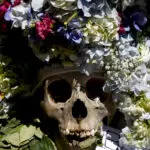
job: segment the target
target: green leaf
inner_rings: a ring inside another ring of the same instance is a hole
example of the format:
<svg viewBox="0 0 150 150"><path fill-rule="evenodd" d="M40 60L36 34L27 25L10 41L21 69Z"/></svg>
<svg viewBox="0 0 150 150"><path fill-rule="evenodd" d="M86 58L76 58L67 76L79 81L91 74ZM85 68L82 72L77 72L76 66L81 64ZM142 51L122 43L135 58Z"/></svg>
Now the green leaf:
<svg viewBox="0 0 150 150"><path fill-rule="evenodd" d="M93 138L90 138L84 141L79 143L79 147L82 149L89 147L91 145L96 142L97 138L96 140L96 137L91 137Z"/></svg>
<svg viewBox="0 0 150 150"><path fill-rule="evenodd" d="M43 132L39 129L41 128L37 128L35 132L35 136L41 139L42 139L43 135Z"/></svg>
<svg viewBox="0 0 150 150"><path fill-rule="evenodd" d="M32 139L34 139L34 137L33 137L29 139L20 143L20 146L23 146L29 144Z"/></svg>
<svg viewBox="0 0 150 150"><path fill-rule="evenodd" d="M11 120L10 120L8 124L4 127L2 127L0 131L4 134L8 134L13 133L18 131L19 133L20 129L21 126L17 126L20 124L20 121L15 120L17 119L13 119Z"/></svg>
<svg viewBox="0 0 150 150"><path fill-rule="evenodd" d="M30 150L41 150L40 146L38 145L40 145L40 141L36 139L34 139L34 140L30 142L29 147L30 145Z"/></svg>
<svg viewBox="0 0 150 150"><path fill-rule="evenodd" d="M27 126L25 125L21 128L20 133L20 142L23 142L33 137L36 131L36 127L32 126L33 125Z"/></svg>
<svg viewBox="0 0 150 150"><path fill-rule="evenodd" d="M0 142L0 149L3 148L9 148L10 146L10 144L5 143L5 144L2 142Z"/></svg>
<svg viewBox="0 0 150 150"><path fill-rule="evenodd" d="M7 127L6 125L6 129L4 133L7 134L19 133L20 132L20 128L24 125L20 125L15 128L7 128Z"/></svg>
<svg viewBox="0 0 150 150"><path fill-rule="evenodd" d="M55 145L51 139L46 136L43 136L43 137L40 144L40 150L57 150L56 146Z"/></svg>
<svg viewBox="0 0 150 150"><path fill-rule="evenodd" d="M5 136L4 141L6 141L11 144L15 146L19 146L20 144L20 140L19 133L12 133L14 134L9 134Z"/></svg>
<svg viewBox="0 0 150 150"><path fill-rule="evenodd" d="M11 150L18 150L18 148L16 147L11 146Z"/></svg>
<svg viewBox="0 0 150 150"><path fill-rule="evenodd" d="M57 150L56 146L55 145L52 140L48 138L48 137L44 135L42 139L40 140L35 139L31 141L29 145L30 145L30 150Z"/></svg>
<svg viewBox="0 0 150 150"><path fill-rule="evenodd" d="M10 150L5 148L4 148L0 148L0 150Z"/></svg>

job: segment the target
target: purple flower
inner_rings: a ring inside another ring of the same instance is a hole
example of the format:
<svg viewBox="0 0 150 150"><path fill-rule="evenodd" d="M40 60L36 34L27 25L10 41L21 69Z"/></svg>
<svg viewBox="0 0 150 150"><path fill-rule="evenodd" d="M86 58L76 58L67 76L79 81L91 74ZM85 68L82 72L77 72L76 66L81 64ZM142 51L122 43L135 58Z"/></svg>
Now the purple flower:
<svg viewBox="0 0 150 150"><path fill-rule="evenodd" d="M9 8L8 9L6 13L5 12L4 19L7 21L11 21L10 15L11 11L11 7Z"/></svg>
<svg viewBox="0 0 150 150"><path fill-rule="evenodd" d="M83 37L82 33L79 29L73 28L75 29L66 28L61 26L61 27L58 28L57 32L61 34L63 36L68 40L71 42L78 44L80 44L82 41L82 37Z"/></svg>
<svg viewBox="0 0 150 150"><path fill-rule="evenodd" d="M140 31L141 33L142 29L147 22L147 18L145 14L141 12L137 12L133 13L130 17L132 19L134 28L139 31Z"/></svg>
<svg viewBox="0 0 150 150"><path fill-rule="evenodd" d="M80 28L81 26L81 24L78 20L75 19L71 20L68 24L69 28L72 28L70 29L75 28Z"/></svg>
<svg viewBox="0 0 150 150"><path fill-rule="evenodd" d="M80 44L82 40L82 34L80 30L79 29L75 29L77 30L67 31L65 34L66 39L70 40L76 43L76 44Z"/></svg>

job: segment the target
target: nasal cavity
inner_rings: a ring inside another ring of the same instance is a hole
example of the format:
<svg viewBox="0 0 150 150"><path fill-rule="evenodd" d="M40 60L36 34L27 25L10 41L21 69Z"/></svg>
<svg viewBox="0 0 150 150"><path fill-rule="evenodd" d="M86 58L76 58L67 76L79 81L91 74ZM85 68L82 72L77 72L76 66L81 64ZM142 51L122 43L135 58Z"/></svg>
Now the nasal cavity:
<svg viewBox="0 0 150 150"><path fill-rule="evenodd" d="M72 116L77 119L81 119L86 118L87 114L87 109L84 103L79 99L77 99L77 101L73 104L72 111Z"/></svg>

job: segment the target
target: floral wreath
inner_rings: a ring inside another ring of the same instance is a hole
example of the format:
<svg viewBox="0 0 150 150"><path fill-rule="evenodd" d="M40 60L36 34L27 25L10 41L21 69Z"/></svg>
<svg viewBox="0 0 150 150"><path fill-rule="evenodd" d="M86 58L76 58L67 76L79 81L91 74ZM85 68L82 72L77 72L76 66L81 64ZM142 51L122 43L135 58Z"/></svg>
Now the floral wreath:
<svg viewBox="0 0 150 150"><path fill-rule="evenodd" d="M103 88L104 92L112 92L113 99L116 103L119 110L124 113L127 126L122 131L120 141L121 146L141 148L150 149L150 68L150 27L149 21L150 17L145 7L144 2L125 0L72 0L34 0L30 1L22 0L2 0L0 7L0 17L1 41L5 39L9 31L18 28L22 30L24 35L28 41L28 45L32 48L33 52L38 59L44 63L49 64L54 60L59 60L64 67L73 66L79 67L81 71L88 75L93 72L93 68L105 71L107 79ZM16 93L24 90L24 86L20 82L16 84L16 78L7 66L11 60L1 55L0 62L0 100L1 102L9 98ZM3 102L3 115L7 114L9 107ZM38 128L34 131L37 132Z"/></svg>

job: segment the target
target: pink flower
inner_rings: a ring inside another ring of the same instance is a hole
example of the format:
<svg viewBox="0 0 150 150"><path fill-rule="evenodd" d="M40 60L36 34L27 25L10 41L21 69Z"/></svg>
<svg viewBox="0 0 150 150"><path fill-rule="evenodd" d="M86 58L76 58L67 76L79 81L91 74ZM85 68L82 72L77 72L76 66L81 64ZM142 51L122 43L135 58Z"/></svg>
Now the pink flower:
<svg viewBox="0 0 150 150"><path fill-rule="evenodd" d="M0 20L3 20L4 16L4 15L8 9L11 4L6 0L4 0L2 4L0 6Z"/></svg>
<svg viewBox="0 0 150 150"><path fill-rule="evenodd" d="M53 21L50 17L49 19L49 16L45 16L41 21L36 22L35 27L36 25L36 31L38 36L43 40L47 37L49 33L53 33L52 29L54 22L55 24L54 19Z"/></svg>

